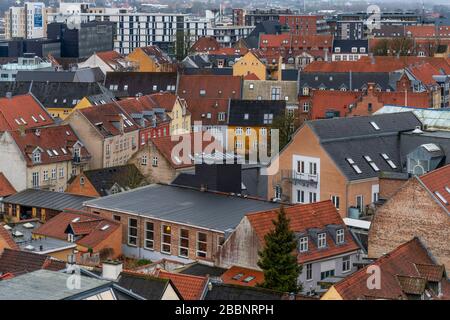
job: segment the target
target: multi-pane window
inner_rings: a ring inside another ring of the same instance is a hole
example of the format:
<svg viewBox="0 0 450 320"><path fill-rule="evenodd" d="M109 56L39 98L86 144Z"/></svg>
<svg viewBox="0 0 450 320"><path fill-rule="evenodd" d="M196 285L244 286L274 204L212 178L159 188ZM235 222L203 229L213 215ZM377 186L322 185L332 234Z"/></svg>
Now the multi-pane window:
<svg viewBox="0 0 450 320"><path fill-rule="evenodd" d="M304 102L303 105L303 112L309 112L309 103L308 102Z"/></svg>
<svg viewBox="0 0 450 320"><path fill-rule="evenodd" d="M302 252L307 252L308 250L308 237L301 237L299 240L299 251Z"/></svg>
<svg viewBox="0 0 450 320"><path fill-rule="evenodd" d="M144 247L147 249L153 250L154 248L154 224L151 222L146 222L145 227L145 236Z"/></svg>
<svg viewBox="0 0 450 320"><path fill-rule="evenodd" d="M271 90L271 100L280 100L281 96L281 88L279 87L272 87Z"/></svg>
<svg viewBox="0 0 450 320"><path fill-rule="evenodd" d="M305 201L305 192L302 190L297 190L297 202L300 203L304 203Z"/></svg>
<svg viewBox="0 0 450 320"><path fill-rule="evenodd" d="M312 264L310 263L308 264L306 264L306 280L308 281L313 279L312 272Z"/></svg>
<svg viewBox="0 0 450 320"><path fill-rule="evenodd" d="M323 280L329 277L333 277L335 274L335 270L330 270L322 272L321 273L321 280Z"/></svg>
<svg viewBox="0 0 450 320"><path fill-rule="evenodd" d="M35 188L39 187L39 172L33 172L32 175L32 184L33 188Z"/></svg>
<svg viewBox="0 0 450 320"><path fill-rule="evenodd" d="M303 161L297 161L297 172L300 173L304 173L305 171L305 162Z"/></svg>
<svg viewBox="0 0 450 320"><path fill-rule="evenodd" d="M207 235L208 234L199 232L197 235L197 257L199 257L206 258L207 254Z"/></svg>
<svg viewBox="0 0 450 320"><path fill-rule="evenodd" d="M242 135L242 131L243 131L242 127L237 127L235 130L236 135L238 136Z"/></svg>
<svg viewBox="0 0 450 320"><path fill-rule="evenodd" d="M161 244L161 252L169 254L171 254L171 227L167 225L162 225Z"/></svg>
<svg viewBox="0 0 450 320"><path fill-rule="evenodd" d="M357 197L356 195L356 207L358 208L359 212L363 212L363 208L364 204L363 197L362 195L358 195Z"/></svg>
<svg viewBox="0 0 450 320"><path fill-rule="evenodd" d="M326 245L326 233L319 233L318 236L318 248L324 248Z"/></svg>
<svg viewBox="0 0 450 320"><path fill-rule="evenodd" d="M309 164L310 174L315 175L317 175L317 163L313 162L310 162Z"/></svg>
<svg viewBox="0 0 450 320"><path fill-rule="evenodd" d="M147 165L147 161L148 159L147 155L143 155L141 161L141 165Z"/></svg>
<svg viewBox="0 0 450 320"><path fill-rule="evenodd" d="M317 202L317 193L315 192L309 192L309 203L313 203Z"/></svg>
<svg viewBox="0 0 450 320"><path fill-rule="evenodd" d="M344 229L338 229L336 232L336 242L337 244L341 244L344 243L344 238L345 240L344 233Z"/></svg>
<svg viewBox="0 0 450 320"><path fill-rule="evenodd" d="M181 229L180 232L180 238L179 251L179 255L182 257L186 257L186 259L189 255L189 231L185 229Z"/></svg>
<svg viewBox="0 0 450 320"><path fill-rule="evenodd" d="M52 169L51 172L51 179L53 179L53 180L57 178L56 169Z"/></svg>
<svg viewBox="0 0 450 320"><path fill-rule="evenodd" d="M44 170L46 171L43 171L43 179L44 181L48 181L49 179L49 174L48 170Z"/></svg>
<svg viewBox="0 0 450 320"><path fill-rule="evenodd" d="M152 159L152 165L153 167L157 167L158 165L158 159L155 155Z"/></svg>
<svg viewBox="0 0 450 320"><path fill-rule="evenodd" d="M41 153L39 151L35 151L37 152L33 153L33 163L40 163L41 161Z"/></svg>
<svg viewBox="0 0 450 320"><path fill-rule="evenodd" d="M62 168L59 168L59 178L64 178L64 167L60 167Z"/></svg>
<svg viewBox="0 0 450 320"><path fill-rule="evenodd" d="M131 218L129 218L128 225L128 244L133 246L137 246L138 230L138 223L137 219Z"/></svg>
<svg viewBox="0 0 450 320"><path fill-rule="evenodd" d="M351 267L351 261L350 256L345 256L344 258L343 256L342 265L342 272L346 272L350 271Z"/></svg>

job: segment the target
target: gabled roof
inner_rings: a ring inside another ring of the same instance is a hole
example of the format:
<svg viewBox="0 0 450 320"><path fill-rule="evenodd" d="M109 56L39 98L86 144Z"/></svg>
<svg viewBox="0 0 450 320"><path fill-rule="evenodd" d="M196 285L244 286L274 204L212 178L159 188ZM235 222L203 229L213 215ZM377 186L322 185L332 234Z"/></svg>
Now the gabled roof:
<svg viewBox="0 0 450 320"><path fill-rule="evenodd" d="M91 156L70 126L71 125L66 125L50 126L37 129L27 130L25 132L15 131L10 132L11 135L24 157L28 165L31 166L35 164L39 165L74 160L74 146L77 145L80 149L80 154L82 158L87 158ZM40 152L40 162L36 163L33 162L33 152Z"/></svg>
<svg viewBox="0 0 450 320"><path fill-rule="evenodd" d="M245 268L237 266L233 266L225 272L221 277L223 283L227 284L231 284L243 286L248 286L253 287L264 282L264 274L262 271Z"/></svg>
<svg viewBox="0 0 450 320"><path fill-rule="evenodd" d="M423 63L425 64L416 65L412 66L408 69L416 79L420 81L426 86L436 86L437 84L436 80L432 76L440 75L442 74L440 70L429 63Z"/></svg>
<svg viewBox="0 0 450 320"><path fill-rule="evenodd" d="M3 242L10 248L8 249L18 250L20 249L18 245L14 240L12 237L12 236L8 230L6 230L5 225L2 223L0 223L0 242L4 241ZM0 249L4 249L5 248L0 248Z"/></svg>
<svg viewBox="0 0 450 320"><path fill-rule="evenodd" d="M42 190L38 189L27 189L17 193L4 199L3 202L6 203L15 204L30 207L42 208L51 209L57 211L62 211L67 208L79 210L83 209L83 203L88 200L93 199L90 197L82 196L59 192L55 192Z"/></svg>
<svg viewBox="0 0 450 320"><path fill-rule="evenodd" d="M154 184L86 202L85 205L92 208L101 208L118 212L126 212L130 214L136 214L165 221L171 221L177 223L182 223L204 229L217 230L224 233L226 230L235 228L247 213L278 207L279 204L270 202L232 196L227 194L212 192L202 192L188 188L158 184Z"/></svg>
<svg viewBox="0 0 450 320"><path fill-rule="evenodd" d="M392 72L403 69L408 66L423 62L428 62L438 68L446 70L447 73L450 68L450 62L444 58L426 57L404 56L400 57L384 56L377 56L375 57L363 57L357 61L335 61L331 62L321 61L315 61L305 67L304 72L351 72Z"/></svg>
<svg viewBox="0 0 450 320"><path fill-rule="evenodd" d="M155 62L156 63L160 65L164 64L168 64L172 63L171 59L169 58L167 54L162 51L158 46L147 46L145 47L140 47L139 49L143 51L146 55L152 58Z"/></svg>
<svg viewBox="0 0 450 320"><path fill-rule="evenodd" d="M368 47L369 45L368 40L346 40L336 39L334 40L333 41L333 52L336 53L335 50L338 46L340 49L340 53L352 53L352 48L358 48L357 53L368 53ZM360 51L360 48L365 48L365 51L363 52Z"/></svg>
<svg viewBox="0 0 450 320"><path fill-rule="evenodd" d="M436 279L437 272L436 268L442 270L442 266L437 266L433 260L429 255L428 250L417 237L401 245L389 253L379 258L372 264L352 274L334 286L338 293L344 300L371 299L377 298L382 299L402 299L406 298L406 294L423 294L425 289L423 284L428 278L430 282ZM380 289L369 289L367 285L368 279L373 273L366 270L371 266L378 266L380 270ZM438 280L442 280L442 276Z"/></svg>
<svg viewBox="0 0 450 320"><path fill-rule="evenodd" d="M271 126L272 120L284 115L286 108L286 100L231 100L229 110L228 124L235 126Z"/></svg>
<svg viewBox="0 0 450 320"><path fill-rule="evenodd" d="M49 256L44 255L31 252L16 250L6 248L0 256L0 273L11 273L16 274L32 272L40 269L55 270L55 271L65 269L65 262L57 260Z"/></svg>
<svg viewBox="0 0 450 320"><path fill-rule="evenodd" d="M80 211L65 211L60 213L35 230L34 229L34 234L40 235L51 238L62 239L67 239L67 234L72 233L75 237L75 242L79 245L92 248L108 238L116 230L121 227L120 223L100 217L100 216Z"/></svg>
<svg viewBox="0 0 450 320"><path fill-rule="evenodd" d="M132 117L128 114L116 103L109 103L111 104L100 105L95 107L82 109L75 111L81 113L97 130L102 136L107 137L119 135L123 132L125 133L134 131L139 129L139 125L134 121Z"/></svg>
<svg viewBox="0 0 450 320"><path fill-rule="evenodd" d="M118 280L118 284L122 287L135 293L143 297L148 300L161 300L168 287L171 285L181 300L181 296L176 287L175 287L170 279L166 279L160 278L146 274L129 271L125 271L120 274Z"/></svg>
<svg viewBox="0 0 450 320"><path fill-rule="evenodd" d="M190 49L191 52L205 52L217 50L220 48L220 44L218 42L214 37L210 37L204 36L205 37L200 37L192 46Z"/></svg>
<svg viewBox="0 0 450 320"><path fill-rule="evenodd" d="M402 172L400 145L400 141L399 136L401 132L412 131L418 126L421 126L421 122L415 117L413 113L400 113L396 114L386 114L385 117L378 117L380 115L339 118L312 121L305 123L311 128L318 138L321 145L345 177L349 180L359 180L369 178L378 177L381 172Z"/></svg>
<svg viewBox="0 0 450 320"><path fill-rule="evenodd" d="M360 248L353 239L339 213L330 200L315 203L296 205L284 208L287 217L290 221L290 229L300 236L308 236L309 239L308 247L308 251L304 253L298 253L298 262L301 263L323 259L350 252L356 251ZM246 216L261 244L264 245L264 236L274 229L273 221L276 220L278 210L271 210L247 214ZM325 249L319 249L316 244L311 235L308 235L310 230L317 230L327 233L327 243ZM327 226L334 226L345 231L345 240L343 244L336 244L333 239L333 235L330 235L327 230Z"/></svg>
<svg viewBox="0 0 450 320"><path fill-rule="evenodd" d="M326 34L322 35L295 35L287 33L282 34L261 34L259 42L260 48L275 48L275 50L284 49L299 50L300 48L306 51L306 50L314 48L331 48L333 43L332 40L334 36Z"/></svg>
<svg viewBox="0 0 450 320"><path fill-rule="evenodd" d="M325 118L328 111L338 112L341 117L346 115L349 110L349 105L355 104L360 97L362 93L351 91L343 91L335 90L337 91L325 90L314 90L312 95L311 102L311 119L316 119Z"/></svg>
<svg viewBox="0 0 450 320"><path fill-rule="evenodd" d="M448 213L450 213L450 164L443 167L432 171L424 175L417 177L433 196L437 202L445 208Z"/></svg>
<svg viewBox="0 0 450 320"><path fill-rule="evenodd" d="M229 99L220 99L198 98L191 98L186 100L187 108L191 115L191 122L193 125L195 121L201 121L203 125L227 125L227 116L229 101ZM219 113L225 113L225 118L223 121L219 121Z"/></svg>
<svg viewBox="0 0 450 320"><path fill-rule="evenodd" d="M105 82L105 87L111 91L117 97L134 97L137 95L145 95L165 91L174 92L177 84L177 72L107 72Z"/></svg>
<svg viewBox="0 0 450 320"><path fill-rule="evenodd" d="M15 189L9 181L1 171L0 173L0 198L9 196L16 193L17 192Z"/></svg>
<svg viewBox="0 0 450 320"><path fill-rule="evenodd" d="M181 295L184 300L199 300L203 299L205 293L207 288L208 282L208 278L203 276L196 276L184 274L175 273L171 273L163 270L157 270L157 277L164 279L170 279Z"/></svg>
<svg viewBox="0 0 450 320"><path fill-rule="evenodd" d="M114 70L116 70L119 66L123 65L120 63L125 60L125 59L126 58L116 51L113 50L111 51L96 52L95 55L108 65Z"/></svg>
<svg viewBox="0 0 450 320"><path fill-rule="evenodd" d="M54 121L45 109L32 94L26 94L22 95L14 96L10 98L0 98L0 132L4 131L17 130L21 128L27 129L50 125L54 123Z"/></svg>
<svg viewBox="0 0 450 320"><path fill-rule="evenodd" d="M242 82L242 78L237 76L227 76L205 75L181 75L177 92L179 96L188 100L196 98L225 99L240 99L241 95Z"/></svg>
<svg viewBox="0 0 450 320"><path fill-rule="evenodd" d="M129 190L141 185L145 178L136 167L134 164L130 164L126 165L99 169L93 170L83 171L82 175L86 177L97 192L100 196L104 196L109 195L109 190L115 185L117 185L125 190Z"/></svg>

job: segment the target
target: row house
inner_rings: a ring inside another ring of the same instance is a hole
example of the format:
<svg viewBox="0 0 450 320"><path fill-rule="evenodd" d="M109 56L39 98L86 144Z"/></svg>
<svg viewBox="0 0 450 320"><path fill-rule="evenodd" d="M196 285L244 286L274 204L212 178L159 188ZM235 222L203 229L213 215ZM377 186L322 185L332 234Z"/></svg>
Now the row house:
<svg viewBox="0 0 450 320"><path fill-rule="evenodd" d="M155 262L165 258L188 264L197 261L212 265L216 259L218 250L228 236L247 213L275 208L279 204L220 193L194 190L193 189L159 184L154 184L126 192L85 202L87 210L93 214L120 222L122 226L123 243L122 250L125 256L140 259L145 258Z"/></svg>
<svg viewBox="0 0 450 320"><path fill-rule="evenodd" d="M48 190L63 192L66 189L69 179L73 176L88 168L91 155L83 142L74 131L71 126L67 125L51 126L25 130L9 131L2 134L0 138L0 153L3 155L0 160L0 169L14 186L16 190L21 191L28 188L40 188Z"/></svg>
<svg viewBox="0 0 450 320"><path fill-rule="evenodd" d="M251 50L241 58L234 63L232 67L233 69L233 76L248 76L254 74L257 79L264 80L281 80L281 75L283 58L281 54L277 52L270 52L259 50Z"/></svg>
<svg viewBox="0 0 450 320"><path fill-rule="evenodd" d="M331 199L343 217L357 218L370 212L371 204L378 201L379 193L379 176L381 172L402 172L403 164L400 151L399 136L401 132L412 131L422 125L413 113L404 113L328 119L305 122L292 139L279 155L273 158L267 170L269 174L268 191L269 198L294 203L311 203Z"/></svg>
<svg viewBox="0 0 450 320"><path fill-rule="evenodd" d="M287 217L290 221L290 228L295 234L297 245L296 251L298 264L302 266L302 270L297 282L303 286L302 293L313 295L321 292L320 283L325 282L334 277L344 277L356 271L354 264L360 260L359 247L354 240L350 232L331 201L329 200L311 204L293 206L284 209ZM258 270L259 253L265 246L265 236L274 229L272 222L277 218L277 210L270 210L247 214L241 221L235 230L226 240L219 252L217 264L222 267L238 266Z"/></svg>
<svg viewBox="0 0 450 320"><path fill-rule="evenodd" d="M85 143L88 150L91 150L91 157L88 166L92 169L106 168L125 164L138 149L140 127L131 116L126 113L119 105L113 103L84 109L77 110L69 116L66 120L74 129Z"/></svg>
<svg viewBox="0 0 450 320"><path fill-rule="evenodd" d="M419 237L423 243L434 257L438 264L443 265L448 269L450 265L450 250L448 244L450 237L450 164L422 175L415 175L396 189L383 205L378 208L371 224L368 241L368 257L373 258L381 258L386 252L390 252L403 243L414 237ZM448 150L449 144L445 146Z"/></svg>
<svg viewBox="0 0 450 320"><path fill-rule="evenodd" d="M288 66L302 69L313 61L328 61L331 57L333 38L331 35L295 35L283 33L275 35L269 34L261 34L259 41L259 48L264 52L278 53L282 55L284 64Z"/></svg>
<svg viewBox="0 0 450 320"><path fill-rule="evenodd" d="M200 98L213 99L240 99L242 95L242 77L238 76L224 75L220 76L214 75L181 75L179 81L176 94L180 97L187 100Z"/></svg>
<svg viewBox="0 0 450 320"><path fill-rule="evenodd" d="M270 139L271 135L271 128L276 120L286 116L286 100L231 100L229 105L228 124L227 150L241 155L262 155L266 156L268 153L264 154L264 149L270 149L271 143ZM295 130L292 127L292 132Z"/></svg>
<svg viewBox="0 0 450 320"><path fill-rule="evenodd" d="M342 280L336 284L332 285L328 290L321 298L323 300L443 300L450 299L450 283L447 276L446 267L441 264L436 262L433 255L427 246L422 242L420 238L414 237L388 252L372 263ZM375 268L379 271L379 288L369 288L367 284L371 281L371 277Z"/></svg>

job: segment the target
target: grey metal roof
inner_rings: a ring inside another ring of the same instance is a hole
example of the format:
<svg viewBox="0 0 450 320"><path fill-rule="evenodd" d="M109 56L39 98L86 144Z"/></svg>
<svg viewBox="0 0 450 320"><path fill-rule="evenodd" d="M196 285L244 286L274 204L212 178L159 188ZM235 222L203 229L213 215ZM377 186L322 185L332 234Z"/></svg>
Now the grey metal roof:
<svg viewBox="0 0 450 320"><path fill-rule="evenodd" d="M0 281L0 296L2 300L56 300L69 299L74 296L82 294L86 292L96 291L100 292L105 291L111 282L84 276L81 275L80 288L70 289L67 285L67 280L71 275L66 273L44 270L39 270L21 275L8 280Z"/></svg>
<svg viewBox="0 0 450 320"><path fill-rule="evenodd" d="M363 90L367 88L369 83L373 83L384 91L389 90L394 90L390 81L394 74L375 72L325 72L305 72L299 71L299 94L302 94L302 88L306 87L316 89L329 89L340 90L345 87L348 90Z"/></svg>
<svg viewBox="0 0 450 320"><path fill-rule="evenodd" d="M401 132L411 131L421 124L419 120L415 117L413 113L399 113L395 114L373 116L338 118L313 121L307 123L317 135L323 147L348 180L358 180L377 177L383 172L402 172L402 158L400 144L400 136ZM390 160L395 164L393 168L383 156L383 154L387 155ZM368 156L379 170L377 170L364 158ZM361 172L360 172L351 164L349 164L350 158ZM375 129L371 122L375 123L379 130Z"/></svg>
<svg viewBox="0 0 450 320"><path fill-rule="evenodd" d="M208 192L203 192L187 188L156 184L93 200L85 202L85 206L139 215L194 226L226 232L224 231L235 228L247 213L271 209L279 206L279 204L251 199L247 199L234 196Z"/></svg>
<svg viewBox="0 0 450 320"><path fill-rule="evenodd" d="M71 194L58 192L47 191L35 189L27 189L4 199L3 202L5 203L16 204L23 206L43 208L54 210L58 210L62 211L67 208L79 210L83 209L83 202L93 199L89 197Z"/></svg>

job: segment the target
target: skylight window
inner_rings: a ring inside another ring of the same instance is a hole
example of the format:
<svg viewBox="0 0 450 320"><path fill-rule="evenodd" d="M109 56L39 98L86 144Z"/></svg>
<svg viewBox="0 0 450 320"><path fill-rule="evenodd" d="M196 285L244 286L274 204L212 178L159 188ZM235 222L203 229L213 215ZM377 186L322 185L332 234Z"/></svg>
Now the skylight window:
<svg viewBox="0 0 450 320"><path fill-rule="evenodd" d="M51 150L47 150L47 154L51 157L53 156L53 152L52 154Z"/></svg>
<svg viewBox="0 0 450 320"><path fill-rule="evenodd" d="M33 121L36 123L39 121L33 116L31 116Z"/></svg>
<svg viewBox="0 0 450 320"><path fill-rule="evenodd" d="M435 152L440 151L440 149L436 144L430 143L428 144L423 144L422 147L423 147L429 152Z"/></svg>
<svg viewBox="0 0 450 320"><path fill-rule="evenodd" d="M446 186L445 189L447 192L448 193L450 194L450 187Z"/></svg>
<svg viewBox="0 0 450 320"><path fill-rule="evenodd" d="M382 153L381 155L383 158L388 164L392 169L396 169L397 167L395 163L394 163L386 153Z"/></svg>
<svg viewBox="0 0 450 320"><path fill-rule="evenodd" d="M76 222L80 221L80 217L77 217L73 219L72 222Z"/></svg>
<svg viewBox="0 0 450 320"><path fill-rule="evenodd" d="M45 121L45 119L40 113L39 118L40 116L41 120Z"/></svg>
<svg viewBox="0 0 450 320"><path fill-rule="evenodd" d="M64 155L67 155L67 152L65 148L61 148L62 151Z"/></svg>
<svg viewBox="0 0 450 320"><path fill-rule="evenodd" d="M111 225L106 225L101 228L102 232L103 231L107 230L110 226Z"/></svg>
<svg viewBox="0 0 450 320"><path fill-rule="evenodd" d="M20 118L21 122L26 125L28 123L22 118Z"/></svg>
<svg viewBox="0 0 450 320"><path fill-rule="evenodd" d="M253 276L250 276L246 277L243 281L243 282L248 283L255 279L255 277Z"/></svg>
<svg viewBox="0 0 450 320"><path fill-rule="evenodd" d="M368 156L364 156L365 159L372 168L373 170L377 172L381 170L379 168L372 159Z"/></svg>
<svg viewBox="0 0 450 320"><path fill-rule="evenodd" d="M435 194L439 199L441 201L446 205L448 205L449 204L447 200L444 198L442 194L437 191L434 192Z"/></svg>
<svg viewBox="0 0 450 320"><path fill-rule="evenodd" d="M243 277L243 274L241 273L239 273L232 277L233 280L238 280Z"/></svg>
<svg viewBox="0 0 450 320"><path fill-rule="evenodd" d="M52 150L55 155L57 156L60 154L54 149Z"/></svg>
<svg viewBox="0 0 450 320"><path fill-rule="evenodd" d="M66 135L69 136L70 136L70 132L68 131L66 131Z"/></svg>
<svg viewBox="0 0 450 320"><path fill-rule="evenodd" d="M372 121L371 123L370 121L370 123L374 129L378 131L379 129L380 131L380 128L376 123Z"/></svg>
<svg viewBox="0 0 450 320"><path fill-rule="evenodd" d="M356 165L356 164L352 158L346 158L346 160L354 170L357 174L361 174L362 172L358 165Z"/></svg>
<svg viewBox="0 0 450 320"><path fill-rule="evenodd" d="M21 125L20 121L17 119L15 119L15 122L19 125Z"/></svg>

